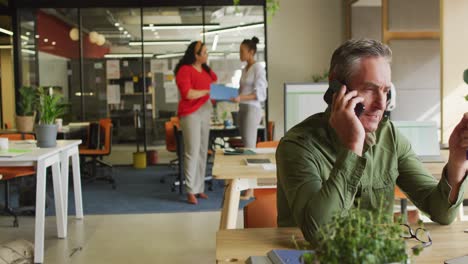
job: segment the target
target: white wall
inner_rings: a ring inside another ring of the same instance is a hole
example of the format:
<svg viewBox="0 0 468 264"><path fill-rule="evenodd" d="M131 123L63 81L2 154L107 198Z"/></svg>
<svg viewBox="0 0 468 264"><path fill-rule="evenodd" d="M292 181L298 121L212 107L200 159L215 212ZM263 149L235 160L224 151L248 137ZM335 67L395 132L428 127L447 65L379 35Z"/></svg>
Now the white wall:
<svg viewBox="0 0 468 264"><path fill-rule="evenodd" d="M268 22L267 26L268 68L269 94L268 99L269 119L275 122L275 139L281 138L284 134L284 109L283 86L284 82L306 82L311 81L311 76L315 73L321 73L328 68L332 52L341 44L344 38L344 25L342 0L283 0L280 9Z"/></svg>
<svg viewBox="0 0 468 264"><path fill-rule="evenodd" d="M442 0L442 13L441 17L443 34L441 42L442 50L442 85L443 107L442 127L443 131L443 143L448 142L449 137L455 126L460 120L464 112L468 112L468 103L464 100L463 96L468 94L468 86L463 81L463 71L468 68L468 12L468 1L464 0Z"/></svg>
<svg viewBox="0 0 468 264"><path fill-rule="evenodd" d="M68 79L67 62L69 59L62 57L53 55L43 52L39 52L39 76L40 86L60 86L63 90L63 94L64 98L68 98L68 93L69 89L68 84Z"/></svg>

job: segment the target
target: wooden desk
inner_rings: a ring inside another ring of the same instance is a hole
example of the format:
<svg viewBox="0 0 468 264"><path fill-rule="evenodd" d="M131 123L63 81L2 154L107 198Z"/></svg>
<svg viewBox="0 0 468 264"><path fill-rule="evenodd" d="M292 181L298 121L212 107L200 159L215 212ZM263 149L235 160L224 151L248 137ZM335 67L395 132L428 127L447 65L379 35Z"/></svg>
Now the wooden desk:
<svg viewBox="0 0 468 264"><path fill-rule="evenodd" d="M252 188L274 188L276 185L276 171L269 170L265 170L260 166L246 166L244 160L249 157L262 158L268 158L275 164L275 153L271 153L251 155L224 155L222 151L218 151L215 155L213 170L213 178L218 179L222 179L226 181L223 205L221 214L220 229L235 229L238 212L239 201L240 195L240 191ZM445 163L423 163L424 166L439 180ZM448 159L448 151L444 149L441 153L444 158ZM459 219L465 219L463 215L463 208L460 207ZM465 197L468 195L466 192Z"/></svg>
<svg viewBox="0 0 468 264"><path fill-rule="evenodd" d="M252 229L221 230L217 232L216 239L216 257L217 263L244 263L249 256L265 256L267 252L273 249L295 249L291 239L294 234L297 239L304 239L298 228L254 228ZM461 256L468 254L468 233L464 233L463 230L468 228L468 222L454 222L452 225L444 226L432 223L424 224L429 231L433 240L433 245L425 249L419 256L415 257L412 263L437 264L443 263L445 260ZM414 244L408 243L409 247Z"/></svg>
<svg viewBox="0 0 468 264"><path fill-rule="evenodd" d="M225 192L220 224L220 229L232 229L236 228L236 222L237 218L240 194L240 191L252 188L276 188L276 170L266 170L261 166L247 166L244 160L247 158L268 158L272 163L276 163L274 149L262 149L257 152L269 151L269 153L250 155L224 155L223 151L216 151L212 173L214 179L221 179L225 180Z"/></svg>

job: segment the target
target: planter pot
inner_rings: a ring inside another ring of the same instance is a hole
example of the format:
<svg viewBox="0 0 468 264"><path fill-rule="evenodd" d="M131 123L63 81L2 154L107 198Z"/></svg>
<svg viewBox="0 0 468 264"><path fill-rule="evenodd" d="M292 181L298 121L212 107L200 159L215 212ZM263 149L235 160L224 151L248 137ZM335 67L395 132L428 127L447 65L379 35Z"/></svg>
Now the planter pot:
<svg viewBox="0 0 468 264"><path fill-rule="evenodd" d="M16 127L19 132L33 132L34 126L34 116L16 116Z"/></svg>
<svg viewBox="0 0 468 264"><path fill-rule="evenodd" d="M46 125L42 124L40 125L36 125L36 132L37 146L41 148L45 148L54 147L56 146L57 130L57 125L53 124L54 125Z"/></svg>

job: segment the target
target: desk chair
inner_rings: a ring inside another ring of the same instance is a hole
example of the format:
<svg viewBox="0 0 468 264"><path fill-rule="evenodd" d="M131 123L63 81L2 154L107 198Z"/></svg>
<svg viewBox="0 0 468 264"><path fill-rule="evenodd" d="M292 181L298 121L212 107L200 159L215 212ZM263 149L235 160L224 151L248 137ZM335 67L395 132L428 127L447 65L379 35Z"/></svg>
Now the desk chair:
<svg viewBox="0 0 468 264"><path fill-rule="evenodd" d="M182 130L181 129L180 130L178 125L174 125L173 127L173 131L176 142L176 146L177 146L176 150L179 162L178 163L178 174L177 172L178 179L172 183L171 188L172 191L174 192L177 186L179 186L179 194L183 194L183 185L185 184L184 167L184 150ZM212 175L205 175L205 182L208 182L208 189L213 192L213 180ZM208 150L208 156L212 155L214 153L210 150ZM208 157L207 162L207 166L210 162ZM207 168L208 170L208 165Z"/></svg>
<svg viewBox="0 0 468 264"><path fill-rule="evenodd" d="M277 227L277 207L276 203L277 199L276 194L277 191L276 188L266 188L264 189L254 189L253 194L255 200L247 205L244 209L244 228L256 228ZM257 148L276 148L280 141L267 141L257 143Z"/></svg>
<svg viewBox="0 0 468 264"><path fill-rule="evenodd" d="M13 226L18 227L19 225L18 220L18 216L13 210L10 205L10 180L21 177L35 175L36 171L34 166L27 166L23 167L0 167L0 181L3 181L5 187L4 191L5 203L3 211L7 214L14 217ZM35 139L34 135L30 134L13 133L11 134L0 134L0 138L7 138L10 140L17 140L26 139L31 140Z"/></svg>
<svg viewBox="0 0 468 264"><path fill-rule="evenodd" d="M172 117L171 116L170 121L165 122L165 134L166 150L169 152L176 152L177 148L176 141L174 133L174 126L179 126L179 122L178 117ZM177 165L179 161L179 159L178 158L171 160L168 164L175 169L177 169ZM160 183L165 183L165 177L160 178Z"/></svg>
<svg viewBox="0 0 468 264"><path fill-rule="evenodd" d="M111 119L107 118L108 119L100 119L99 125L104 143L102 147L100 146L96 149L87 146L79 148L79 154L82 161L81 164L86 164L86 158L92 158L88 163L91 167L90 173L88 170L90 177L87 181L100 180L108 181L112 186L115 190L116 186L115 180L112 175L113 167L112 165L102 160L103 157L110 155L111 151L112 143L112 124ZM96 172L98 165L105 167L110 168L111 172L110 175L102 175L98 176ZM89 142L89 135L88 140Z"/></svg>

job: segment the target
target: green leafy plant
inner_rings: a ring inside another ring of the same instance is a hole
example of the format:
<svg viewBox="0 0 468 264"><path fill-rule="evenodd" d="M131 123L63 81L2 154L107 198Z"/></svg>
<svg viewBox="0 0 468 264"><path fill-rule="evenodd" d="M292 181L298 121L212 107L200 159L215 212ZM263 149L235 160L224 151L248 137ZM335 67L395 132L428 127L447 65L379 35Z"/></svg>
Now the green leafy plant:
<svg viewBox="0 0 468 264"><path fill-rule="evenodd" d="M26 86L24 86L19 89L20 98L19 99L17 111L17 115L20 116L33 116L34 114L36 99L36 91L37 90L32 87Z"/></svg>
<svg viewBox="0 0 468 264"><path fill-rule="evenodd" d="M313 82L317 83L315 82L327 81L328 79L329 72L326 70L324 70L323 74L313 74L312 77Z"/></svg>
<svg viewBox="0 0 468 264"><path fill-rule="evenodd" d="M279 9L279 0L266 0L266 8L267 12L270 16L274 16ZM237 7L240 4L240 0L233 0L233 5Z"/></svg>
<svg viewBox="0 0 468 264"><path fill-rule="evenodd" d="M296 241L295 243L297 249L311 249L315 251L315 254L303 254L303 263L391 263L395 262L402 263L406 263L408 259L405 240L401 237L402 229L398 221L393 222L383 211L383 201L378 212L361 209L359 205L356 208L350 209L345 217L339 214L335 215L330 223L318 229L316 243L313 244L305 243L302 248ZM417 247L411 250L413 255L418 255L422 248Z"/></svg>
<svg viewBox="0 0 468 264"><path fill-rule="evenodd" d="M62 115L64 111L64 106L61 102L62 97L58 94L54 94L50 92L49 88L45 87L40 87L42 88L38 88L38 95L37 110L40 115L40 124L51 125L49 124L54 124L56 118Z"/></svg>

